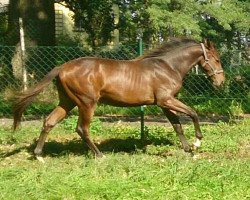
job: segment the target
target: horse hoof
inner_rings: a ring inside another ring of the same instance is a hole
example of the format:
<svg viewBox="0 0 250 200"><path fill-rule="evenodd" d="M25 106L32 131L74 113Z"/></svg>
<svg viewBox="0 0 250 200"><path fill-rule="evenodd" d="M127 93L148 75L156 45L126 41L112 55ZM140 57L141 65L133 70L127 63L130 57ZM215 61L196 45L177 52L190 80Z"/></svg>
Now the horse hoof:
<svg viewBox="0 0 250 200"><path fill-rule="evenodd" d="M95 156L96 159L105 158L106 156L104 154L100 153L96 153Z"/></svg>
<svg viewBox="0 0 250 200"><path fill-rule="evenodd" d="M193 160L197 160L201 158L200 157L199 155L193 155L192 159L193 157Z"/></svg>
<svg viewBox="0 0 250 200"><path fill-rule="evenodd" d="M45 163L45 162L42 156L36 156L36 158L39 162L44 163Z"/></svg>
<svg viewBox="0 0 250 200"><path fill-rule="evenodd" d="M188 153L192 153L192 149L189 147L184 147L184 151Z"/></svg>

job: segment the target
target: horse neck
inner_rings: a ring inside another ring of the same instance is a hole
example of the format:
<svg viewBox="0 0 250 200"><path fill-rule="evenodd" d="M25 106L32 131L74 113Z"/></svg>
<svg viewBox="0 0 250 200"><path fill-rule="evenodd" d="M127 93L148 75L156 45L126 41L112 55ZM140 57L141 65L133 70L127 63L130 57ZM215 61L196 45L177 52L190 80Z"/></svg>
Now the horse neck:
<svg viewBox="0 0 250 200"><path fill-rule="evenodd" d="M193 45L195 46L186 47L181 50L177 53L173 55L174 56L170 58L168 57L166 58L169 65L177 71L178 71L181 77L184 78L185 76L192 68L194 66L202 59L203 53L203 52L200 46L198 45Z"/></svg>

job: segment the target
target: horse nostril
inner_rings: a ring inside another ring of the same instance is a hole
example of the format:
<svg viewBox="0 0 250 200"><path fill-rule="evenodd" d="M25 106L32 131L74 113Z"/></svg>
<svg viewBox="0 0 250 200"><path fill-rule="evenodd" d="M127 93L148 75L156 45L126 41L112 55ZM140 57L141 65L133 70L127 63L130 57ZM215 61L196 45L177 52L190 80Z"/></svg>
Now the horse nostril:
<svg viewBox="0 0 250 200"><path fill-rule="evenodd" d="M223 80L219 82L218 83L218 87L222 90L224 90L225 84L224 85L225 81Z"/></svg>

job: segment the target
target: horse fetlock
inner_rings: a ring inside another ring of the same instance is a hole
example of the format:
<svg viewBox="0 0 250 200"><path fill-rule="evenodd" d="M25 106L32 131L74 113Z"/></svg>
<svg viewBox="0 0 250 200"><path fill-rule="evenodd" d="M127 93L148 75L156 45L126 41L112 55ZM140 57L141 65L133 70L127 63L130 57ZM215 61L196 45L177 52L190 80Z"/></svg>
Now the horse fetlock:
<svg viewBox="0 0 250 200"><path fill-rule="evenodd" d="M189 145L185 145L184 147L183 145L183 148L185 152L190 152L188 153L192 152L192 150L190 146Z"/></svg>
<svg viewBox="0 0 250 200"><path fill-rule="evenodd" d="M37 156L41 156L42 154L42 149L38 148L37 147L34 151L34 154Z"/></svg>
<svg viewBox="0 0 250 200"><path fill-rule="evenodd" d="M95 153L95 157L98 159L101 158L105 158L106 157L103 153L99 152L97 153Z"/></svg>
<svg viewBox="0 0 250 200"><path fill-rule="evenodd" d="M201 140L203 137L202 133L199 131L197 131L195 135L197 139Z"/></svg>

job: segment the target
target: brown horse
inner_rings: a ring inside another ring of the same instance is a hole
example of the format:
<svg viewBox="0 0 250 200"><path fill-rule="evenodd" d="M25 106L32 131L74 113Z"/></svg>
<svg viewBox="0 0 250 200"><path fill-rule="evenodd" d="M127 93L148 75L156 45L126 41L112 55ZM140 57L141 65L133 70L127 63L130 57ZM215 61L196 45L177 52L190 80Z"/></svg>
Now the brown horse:
<svg viewBox="0 0 250 200"><path fill-rule="evenodd" d="M21 116L25 109L44 88L55 78L57 79L57 86L59 97L59 104L44 121L43 127L34 152L37 156L41 155L46 138L50 130L60 121L77 105L79 112L79 117L76 131L86 143L96 156L101 157L102 154L90 138L89 129L90 124L97 102L118 106L158 105L162 110L171 123L179 138L185 151L190 153L193 149L188 143L185 137L178 117L175 112L184 113L191 117L194 124L196 140L195 146L200 147L202 136L196 112L175 98L176 95L182 86L183 79L194 65L199 64L212 81L214 86L219 86L223 83L225 79L219 56L213 44L210 42L199 43L193 40L187 39L174 39L169 42L164 44L160 47L134 60L117 60L87 57L73 60L53 69L36 85L32 88L17 96L16 102L14 106L14 122L13 126L15 130L21 120Z"/></svg>

